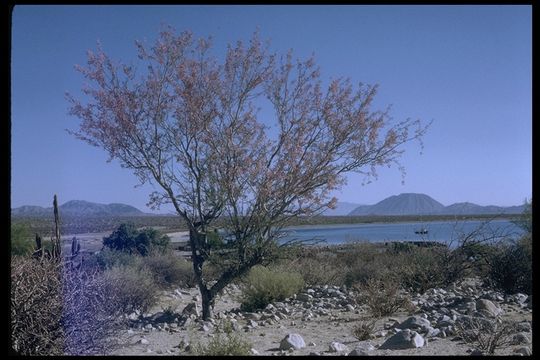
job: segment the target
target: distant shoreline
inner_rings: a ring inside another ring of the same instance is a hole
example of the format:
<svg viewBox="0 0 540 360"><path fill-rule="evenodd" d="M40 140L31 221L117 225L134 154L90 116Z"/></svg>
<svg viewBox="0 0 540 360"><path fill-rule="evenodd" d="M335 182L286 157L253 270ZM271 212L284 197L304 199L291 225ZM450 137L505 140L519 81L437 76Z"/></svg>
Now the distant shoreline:
<svg viewBox="0 0 540 360"><path fill-rule="evenodd" d="M112 231L122 223L132 222L138 227L154 227L163 232L172 232L187 231L187 227L181 218L173 215L163 216L129 216L107 217L80 217L64 216L60 213L61 235L70 235L94 233ZM424 223L439 221L503 220L518 220L522 214L486 214L484 215L403 215L381 216L318 216L306 218L297 218L285 225L286 228L293 227L323 225L386 224L393 223L419 222ZM54 224L53 216L41 217L15 216L11 215L11 223L25 223L29 225L32 232L46 236L51 235ZM218 228L223 226L223 220L217 219L210 228Z"/></svg>

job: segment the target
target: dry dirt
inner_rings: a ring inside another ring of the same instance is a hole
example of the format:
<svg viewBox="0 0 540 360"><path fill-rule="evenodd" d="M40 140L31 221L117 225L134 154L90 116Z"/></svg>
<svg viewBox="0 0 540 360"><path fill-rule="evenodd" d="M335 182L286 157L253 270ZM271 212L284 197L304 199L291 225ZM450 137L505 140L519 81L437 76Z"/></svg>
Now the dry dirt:
<svg viewBox="0 0 540 360"><path fill-rule="evenodd" d="M241 329L238 333L244 339L250 342L259 355L308 355L315 352L321 355L337 355L329 352L329 346L331 342L336 341L345 344L351 352L356 346L369 342L376 347L384 342L389 336L374 339L360 342L352 334L352 330L362 314L349 311L333 310L331 315L318 317L309 321L304 321L300 318L291 318L285 319L274 325L260 326L248 332ZM122 346L112 354L117 355L191 355L178 347L181 341L185 343L206 343L211 338L213 331L205 332L200 329L202 324L196 324L185 330L175 329L175 333L168 330L159 330L148 331L132 329L132 333L128 333L127 329L122 331L120 338ZM474 346L459 340L452 340L453 336L445 338L431 338L426 346L420 348L401 350L373 350L368 354L385 356L392 355L426 356L441 355L469 355ZM151 313L162 311L169 306L179 312L199 294L195 288L181 290L184 294L181 299L172 299L170 291L164 293L159 304L152 309ZM280 354L279 347L280 342L288 333L296 333L302 336L306 344L305 348ZM532 321L532 312L524 311L502 304L504 312L503 319L510 319L514 321ZM239 307L236 295L225 295L216 301L215 313ZM411 315L401 312L378 320L374 331L382 330L384 324L389 318L396 319L401 322ZM496 350L496 355L517 355L512 351L524 345L516 345ZM246 324L247 320L239 320L240 328ZM146 339L148 344L137 343L142 339Z"/></svg>

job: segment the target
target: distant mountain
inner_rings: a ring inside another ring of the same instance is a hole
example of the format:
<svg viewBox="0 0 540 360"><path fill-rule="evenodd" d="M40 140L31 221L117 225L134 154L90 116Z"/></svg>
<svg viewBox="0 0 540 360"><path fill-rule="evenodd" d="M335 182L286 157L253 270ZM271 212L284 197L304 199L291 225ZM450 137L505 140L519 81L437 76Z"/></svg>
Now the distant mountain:
<svg viewBox="0 0 540 360"><path fill-rule="evenodd" d="M375 215L469 215L492 214L519 214L523 212L523 206L516 206L504 207L489 205L491 206L483 206L467 202L457 203L447 206L443 205L426 194L411 193L398 194L387 198L374 205L367 205L359 206L348 214L350 216Z"/></svg>
<svg viewBox="0 0 540 360"><path fill-rule="evenodd" d="M338 202L335 209L328 209L324 211L321 215L326 216L346 216L352 211L362 205L353 203L345 202Z"/></svg>
<svg viewBox="0 0 540 360"><path fill-rule="evenodd" d="M372 206L364 206L356 209L348 214L356 216L361 215L414 215L438 213L444 209L444 205L438 202L427 195L423 194L410 193L398 194L385 199Z"/></svg>
<svg viewBox="0 0 540 360"><path fill-rule="evenodd" d="M59 206L60 215L69 216L124 216L145 215L145 213L130 205L115 203L107 205L80 200L71 200ZM22 206L11 210L12 216L47 216L53 214L53 207L46 208L38 206Z"/></svg>
<svg viewBox="0 0 540 360"><path fill-rule="evenodd" d="M43 207L37 206L32 206L26 205L11 210L11 214L15 216L46 216L50 211Z"/></svg>
<svg viewBox="0 0 540 360"><path fill-rule="evenodd" d="M518 206L504 207L489 205L491 206L483 206L467 202L462 203L456 203L448 206L444 208L441 214L464 215L493 214L499 214L503 213L508 214L518 214L522 213L524 209L523 206Z"/></svg>

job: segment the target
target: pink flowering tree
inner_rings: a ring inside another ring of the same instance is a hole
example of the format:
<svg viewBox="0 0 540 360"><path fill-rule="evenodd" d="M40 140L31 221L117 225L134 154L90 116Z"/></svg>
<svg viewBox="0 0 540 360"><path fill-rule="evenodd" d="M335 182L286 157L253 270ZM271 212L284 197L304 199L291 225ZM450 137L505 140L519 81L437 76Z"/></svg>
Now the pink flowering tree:
<svg viewBox="0 0 540 360"><path fill-rule="evenodd" d="M394 164L404 171L398 161L403 151L403 143L421 139L427 128L418 121L393 122L387 111L370 110L377 86L354 85L347 79L336 79L324 86L314 59L293 61L291 51L282 57L271 54L255 33L248 44L229 45L225 57L221 62L211 55L210 39L196 40L189 31L177 35L173 29L165 27L151 49L137 41L140 69L114 62L99 46L97 52L88 52L87 66L77 68L87 80L81 101L68 94L70 113L81 120L79 128L72 134L90 144L104 149L125 168L132 169L142 183L151 182L161 190L151 194L149 205L154 208L169 202L189 229L194 273L201 293L203 318L210 318L216 295L231 281L249 271L252 266L270 261L275 255L281 228L292 218L317 214L336 203L330 194L344 184L348 172L362 173L368 178L376 176L376 167ZM218 217L225 224L227 235L227 251L212 249L206 236L210 226ZM220 258L221 274L216 282L205 278L204 265ZM273 109L273 122L260 120L258 108L262 103Z"/></svg>

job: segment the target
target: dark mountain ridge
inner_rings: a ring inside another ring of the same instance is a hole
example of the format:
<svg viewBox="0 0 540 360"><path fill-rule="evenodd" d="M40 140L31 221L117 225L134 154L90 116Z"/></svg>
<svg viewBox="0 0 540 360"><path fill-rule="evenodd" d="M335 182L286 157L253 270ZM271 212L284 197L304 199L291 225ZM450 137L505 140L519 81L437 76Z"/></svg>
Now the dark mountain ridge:
<svg viewBox="0 0 540 360"><path fill-rule="evenodd" d="M447 206L444 205L425 194L413 193L403 193L403 194L391 196L373 205L366 205L360 206L349 213L348 216L377 215L470 215L493 214L520 214L523 210L523 206L515 206L505 207L489 205L490 206L483 206L467 202L457 203Z"/></svg>
<svg viewBox="0 0 540 360"><path fill-rule="evenodd" d="M496 206L483 206L468 202L457 203L446 206L425 194L413 193L403 193L403 194L391 196L373 205L361 205L343 202L339 202L337 208L333 210L329 209L322 214L326 216L403 215L469 215L500 214L521 214L524 209L523 205L506 207ZM60 216L147 216L158 216L158 214L145 213L132 206L120 203L102 204L79 200L71 200L59 206ZM11 210L12 216L40 217L45 216L52 216L53 212L52 207L46 208L38 206L24 205Z"/></svg>
<svg viewBox="0 0 540 360"><path fill-rule="evenodd" d="M61 215L66 216L139 216L146 214L132 206L118 203L104 204L95 203L82 200L71 200L59 206L59 211ZM45 216L53 214L53 207L46 208L38 206L31 206L25 205L11 210L11 214L15 216Z"/></svg>

